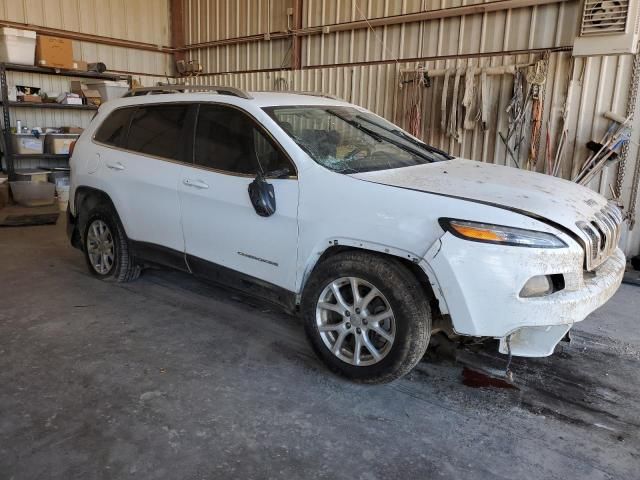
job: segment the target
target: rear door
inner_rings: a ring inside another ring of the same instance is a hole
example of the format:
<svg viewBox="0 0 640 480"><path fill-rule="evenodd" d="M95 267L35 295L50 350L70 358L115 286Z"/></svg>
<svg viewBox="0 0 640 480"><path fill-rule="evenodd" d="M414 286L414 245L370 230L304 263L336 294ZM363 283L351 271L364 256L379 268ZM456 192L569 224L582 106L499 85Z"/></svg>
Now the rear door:
<svg viewBox="0 0 640 480"><path fill-rule="evenodd" d="M132 108L127 108L129 128L116 145L102 148L99 154L106 184L130 239L142 243L137 247L162 247L184 255L184 242L180 221L180 209L177 186L180 181L184 163L191 156L191 142L185 137L186 131L191 131L192 105L184 103L163 103L154 105L142 105ZM101 127L96 134L95 140L101 141Z"/></svg>
<svg viewBox="0 0 640 480"><path fill-rule="evenodd" d="M297 229L298 182L294 166L268 132L243 110L232 106L216 104L202 104L199 109L195 132L194 165L184 167L179 188L182 210L182 221L189 267L197 274L214 277L228 269L291 291L295 291L295 271L298 233ZM281 178L268 178L268 182L274 186L277 209L271 217L261 217L254 210L248 194L248 187L260 170L267 172L280 171Z"/></svg>

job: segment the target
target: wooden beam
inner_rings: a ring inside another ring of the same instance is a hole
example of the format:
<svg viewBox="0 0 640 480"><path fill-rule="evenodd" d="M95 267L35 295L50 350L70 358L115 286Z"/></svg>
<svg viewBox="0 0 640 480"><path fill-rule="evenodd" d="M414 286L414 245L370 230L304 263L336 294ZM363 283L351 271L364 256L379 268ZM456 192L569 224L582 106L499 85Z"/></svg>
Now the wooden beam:
<svg viewBox="0 0 640 480"><path fill-rule="evenodd" d="M302 66L302 38L295 34L291 39L292 45L291 68L294 70L299 70ZM298 30L302 29L302 0L293 0L292 30Z"/></svg>
<svg viewBox="0 0 640 480"><path fill-rule="evenodd" d="M185 51L183 49L185 45L185 37L184 33L185 29L183 7L183 0L170 0L170 14L171 46L174 50L173 57L174 55L174 61L185 60Z"/></svg>

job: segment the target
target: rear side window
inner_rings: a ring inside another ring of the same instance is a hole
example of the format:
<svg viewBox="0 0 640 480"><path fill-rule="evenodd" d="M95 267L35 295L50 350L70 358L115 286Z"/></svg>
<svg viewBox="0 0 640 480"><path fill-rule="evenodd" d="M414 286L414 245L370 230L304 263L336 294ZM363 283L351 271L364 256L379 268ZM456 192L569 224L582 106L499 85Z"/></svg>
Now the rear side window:
<svg viewBox="0 0 640 480"><path fill-rule="evenodd" d="M132 119L127 140L127 149L146 154L176 160L183 160L185 150L184 132L188 116L189 106L185 104L172 104L166 105L141 106L136 109Z"/></svg>
<svg viewBox="0 0 640 480"><path fill-rule="evenodd" d="M256 175L260 170L267 174L279 170L287 170L287 175L295 175L295 171L290 162L249 116L238 109L219 105L201 105L197 121L194 158L195 164L232 173Z"/></svg>
<svg viewBox="0 0 640 480"><path fill-rule="evenodd" d="M125 139L131 115L134 109L132 108L123 108L115 110L103 121L94 137L96 141L110 145L117 146L121 146Z"/></svg>

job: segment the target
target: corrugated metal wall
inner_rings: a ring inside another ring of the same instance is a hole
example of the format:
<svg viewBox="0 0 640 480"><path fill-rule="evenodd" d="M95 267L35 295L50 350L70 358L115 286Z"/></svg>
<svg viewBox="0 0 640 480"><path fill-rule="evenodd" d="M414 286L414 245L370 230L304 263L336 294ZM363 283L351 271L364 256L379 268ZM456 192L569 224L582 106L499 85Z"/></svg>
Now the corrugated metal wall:
<svg viewBox="0 0 640 480"><path fill-rule="evenodd" d="M272 32L282 32L287 30L287 8L291 6L291 0L184 0L185 40L188 45L215 40L220 40L255 35L262 35ZM285 68L290 66L291 54L289 39L277 39L270 41L220 46L190 51L190 58L199 60L208 72L242 71L275 68Z"/></svg>
<svg viewBox="0 0 640 480"><path fill-rule="evenodd" d="M0 20L4 20L32 25L162 45L170 45L169 0L0 0ZM90 62L100 61L106 64L110 71L141 72L149 75L133 75L142 85L154 85L161 78L152 75L172 75L172 58L168 54L73 40L74 59ZM23 125L33 127L87 126L95 112L28 108L11 108L11 127L19 118ZM69 82L75 78L15 72L7 72L8 85L23 85L39 87L50 95L69 90ZM21 160L17 168L34 168L43 163L37 160ZM67 161L49 161L47 166L65 166Z"/></svg>
<svg viewBox="0 0 640 480"><path fill-rule="evenodd" d="M632 56L575 58L565 50L571 47L578 30L582 0L569 0L551 4L486 13L302 37L302 71L288 70L206 75L197 79L198 83L230 85L252 90L315 90L334 94L367 108L406 127L406 96L409 88L399 89L399 71L423 66L426 70L509 65L533 62L543 57L540 50L551 49L544 101L540 154L536 169L541 170L544 164L547 127L553 156L562 127L562 112L570 79L575 81L567 127L569 132L561 173L567 179L587 157L586 141L601 138L610 123L602 115L609 110L623 116L627 108L633 62ZM498 134L508 129L506 109L512 94L513 75L490 76L490 101L488 129L465 130L460 143L444 135L440 128L440 107L444 78L434 78L431 87L422 91L422 139L457 155L491 163L513 164ZM281 30L287 25L287 8L291 7L291 0L241 0L185 0L187 43L197 43ZM303 28L484 3L488 0L303 0ZM197 49L188 54L203 64L205 72L235 72L289 67L291 39L282 39ZM615 165L592 181L590 187L608 196L617 176ZM637 145L631 145L622 198L627 204L631 185L631 172L638 157ZM627 251L640 249L640 227L636 227L632 236L627 236ZM633 135L637 143L640 121L638 114Z"/></svg>
<svg viewBox="0 0 640 480"><path fill-rule="evenodd" d="M166 46L170 44L169 13L169 0L0 0L0 20L31 24L46 27L136 41ZM135 72L160 75L171 74L171 59L169 54L83 42L74 42L74 52L76 59L91 62L100 61L106 64L110 70Z"/></svg>

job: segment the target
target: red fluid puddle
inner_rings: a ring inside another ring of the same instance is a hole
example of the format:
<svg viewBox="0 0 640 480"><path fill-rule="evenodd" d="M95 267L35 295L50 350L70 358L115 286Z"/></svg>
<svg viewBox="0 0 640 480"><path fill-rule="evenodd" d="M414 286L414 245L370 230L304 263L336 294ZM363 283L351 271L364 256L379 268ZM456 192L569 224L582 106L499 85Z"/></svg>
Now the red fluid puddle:
<svg viewBox="0 0 640 480"><path fill-rule="evenodd" d="M498 378L492 377L483 373L469 369L468 367L464 367L462 373L463 378L462 383L466 386L474 388L492 387L496 388L517 389L517 387L509 383L505 380Z"/></svg>

